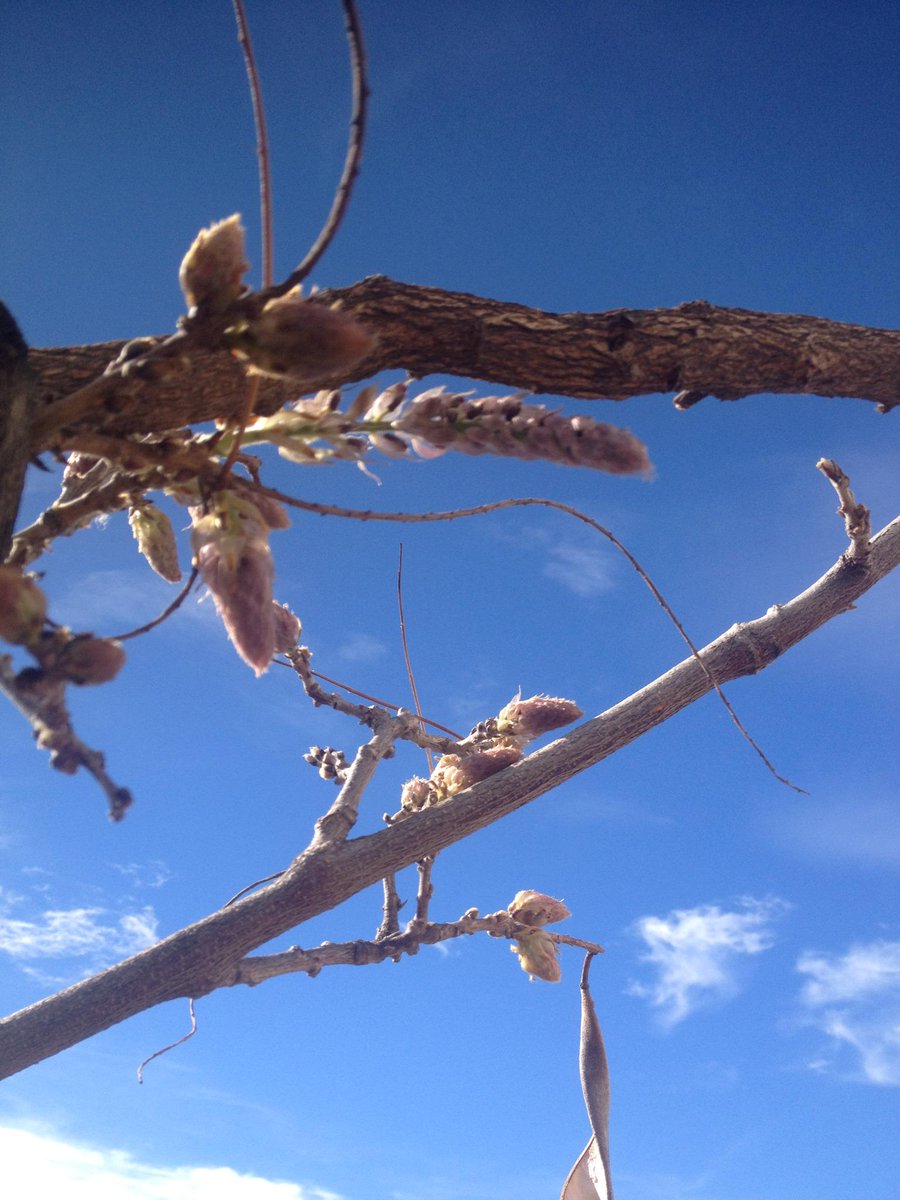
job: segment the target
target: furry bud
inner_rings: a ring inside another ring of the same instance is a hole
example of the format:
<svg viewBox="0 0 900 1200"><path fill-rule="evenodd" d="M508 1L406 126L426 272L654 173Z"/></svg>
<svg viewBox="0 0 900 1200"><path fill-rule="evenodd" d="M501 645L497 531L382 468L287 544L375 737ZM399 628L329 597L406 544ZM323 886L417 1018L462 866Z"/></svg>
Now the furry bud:
<svg viewBox="0 0 900 1200"><path fill-rule="evenodd" d="M244 231L238 214L200 231L182 262L179 273L179 281L189 306L200 308L210 313L223 313L243 292L243 276L250 266L244 259Z"/></svg>
<svg viewBox="0 0 900 1200"><path fill-rule="evenodd" d="M542 926L569 918L571 913L563 902L541 893L529 890L519 891L508 907L510 914L520 923L535 926Z"/></svg>
<svg viewBox="0 0 900 1200"><path fill-rule="evenodd" d="M125 661L126 655L119 642L111 639L98 638L91 635L78 635L66 644L60 652L57 665L61 673L73 683L80 686L103 684L115 678Z"/></svg>
<svg viewBox="0 0 900 1200"><path fill-rule="evenodd" d="M33 580L19 569L12 566L0 566L0 638L15 644L29 644L37 638L43 627L46 616L47 603L44 594Z"/></svg>
<svg viewBox="0 0 900 1200"><path fill-rule="evenodd" d="M183 577L178 561L176 540L172 526L166 514L152 504L147 503L139 507L134 507L129 510L129 522L134 536L138 543L138 549L155 573L170 582L177 582Z"/></svg>
<svg viewBox="0 0 900 1200"><path fill-rule="evenodd" d="M557 946L546 932L540 929L536 929L521 936L511 950L518 955L522 969L532 977L549 982L558 982L561 977Z"/></svg>

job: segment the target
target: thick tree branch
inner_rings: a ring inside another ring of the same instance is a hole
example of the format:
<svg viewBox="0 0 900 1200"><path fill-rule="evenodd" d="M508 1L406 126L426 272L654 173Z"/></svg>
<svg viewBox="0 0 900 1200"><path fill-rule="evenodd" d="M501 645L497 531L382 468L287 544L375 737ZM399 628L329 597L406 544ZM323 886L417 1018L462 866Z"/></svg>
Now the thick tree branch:
<svg viewBox="0 0 900 1200"><path fill-rule="evenodd" d="M271 886L176 933L142 953L0 1022L0 1077L9 1076L161 1002L180 997L198 997L213 989L254 949L399 870L432 855L500 819L640 737L711 690L710 678L693 656L630 697L520 763L445 802L374 834L305 851ZM706 666L719 683L760 671L827 621L851 608L859 598L900 563L900 517L874 538L863 562L844 556L805 592L754 621L733 627L701 651Z"/></svg>
<svg viewBox="0 0 900 1200"><path fill-rule="evenodd" d="M404 369L417 376L439 373L478 379L540 393L618 400L651 393L680 392L695 401L706 395L730 400L762 392L855 397L875 402L885 410L900 404L900 332L864 327L807 316L755 312L697 301L666 309L554 314L514 304L371 276L347 288L324 291L316 299L340 305L379 335L376 350L347 376L317 380L315 385L338 386L385 369ZM227 353L194 348L177 371L163 380L130 380L128 404L110 391L83 420L87 428L122 433L159 431L214 418L233 417L240 409L245 387L245 371ZM68 394L104 371L126 343L111 342L87 346L30 350L44 403ZM295 396L297 388L267 379L262 385L256 411L270 413Z"/></svg>

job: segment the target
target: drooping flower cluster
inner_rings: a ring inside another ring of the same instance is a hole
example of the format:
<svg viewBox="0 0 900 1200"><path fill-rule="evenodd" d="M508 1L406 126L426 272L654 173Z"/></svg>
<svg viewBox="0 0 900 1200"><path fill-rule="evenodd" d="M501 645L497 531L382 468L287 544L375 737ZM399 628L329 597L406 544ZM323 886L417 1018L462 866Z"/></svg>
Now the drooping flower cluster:
<svg viewBox="0 0 900 1200"><path fill-rule="evenodd" d="M257 504L231 490L217 492L206 509L195 507L191 509L192 526L191 541L195 563L211 594L231 640L240 655L260 675L266 670L276 649L276 616L272 593L274 567L269 545L269 535L272 528L283 527L288 518L277 502L269 501L273 509L264 513Z"/></svg>
<svg viewBox="0 0 900 1200"><path fill-rule="evenodd" d="M627 431L583 416L568 416L535 404L526 404L520 395L476 398L435 387L409 399L407 383L397 383L379 392L374 386L363 388L343 411L340 391L323 391L256 423L247 430L247 441L268 441L277 445L281 454L294 461L313 464L342 459L362 459L371 448L391 458L414 453L426 459L453 450L468 454L492 454L592 468L618 474L648 473L651 468L644 445Z"/></svg>

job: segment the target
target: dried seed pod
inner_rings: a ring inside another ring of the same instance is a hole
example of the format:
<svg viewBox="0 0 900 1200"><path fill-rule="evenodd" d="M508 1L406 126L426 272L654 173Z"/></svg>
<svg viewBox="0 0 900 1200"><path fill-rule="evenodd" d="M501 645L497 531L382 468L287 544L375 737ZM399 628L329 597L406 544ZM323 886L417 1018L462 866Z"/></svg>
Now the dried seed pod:
<svg viewBox="0 0 900 1200"><path fill-rule="evenodd" d="M243 276L250 267L244 258L244 230L240 223L240 216L236 214L203 230L199 233L182 261L179 273L179 281L188 305L212 313L223 313L243 292Z"/></svg>
<svg viewBox="0 0 900 1200"><path fill-rule="evenodd" d="M178 560L176 537L168 516L153 504L148 502L140 506L132 507L129 511L129 524L138 543L138 549L155 573L170 582L178 582L183 577Z"/></svg>
<svg viewBox="0 0 900 1200"><path fill-rule="evenodd" d="M0 637L11 643L28 645L40 635L46 618L47 604L46 598L33 579L23 573L18 567L0 565Z"/></svg>

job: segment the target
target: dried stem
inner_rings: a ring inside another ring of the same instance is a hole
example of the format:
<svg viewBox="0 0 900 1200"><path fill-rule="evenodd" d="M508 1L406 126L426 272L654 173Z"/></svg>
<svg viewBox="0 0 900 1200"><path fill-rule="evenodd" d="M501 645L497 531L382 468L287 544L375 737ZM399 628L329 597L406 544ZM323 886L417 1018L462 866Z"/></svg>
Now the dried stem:
<svg viewBox="0 0 900 1200"><path fill-rule="evenodd" d="M194 1036L197 1031L197 1022L194 998L189 999L190 1030L180 1038L155 1052L141 1062L137 1070L138 1083L143 1085L143 1076L144 1068L157 1058L181 1045Z"/></svg>
<svg viewBox="0 0 900 1200"><path fill-rule="evenodd" d="M416 682L409 651L403 602L403 545L401 541L399 548L397 576L397 597L399 622L404 660L414 704L414 708L422 733L426 732L424 719L422 713ZM434 765L431 751L426 748L425 752L430 774L434 770Z"/></svg>

